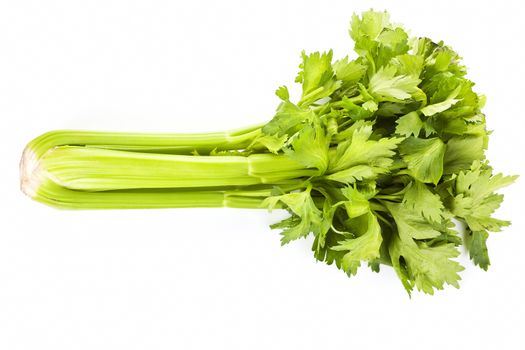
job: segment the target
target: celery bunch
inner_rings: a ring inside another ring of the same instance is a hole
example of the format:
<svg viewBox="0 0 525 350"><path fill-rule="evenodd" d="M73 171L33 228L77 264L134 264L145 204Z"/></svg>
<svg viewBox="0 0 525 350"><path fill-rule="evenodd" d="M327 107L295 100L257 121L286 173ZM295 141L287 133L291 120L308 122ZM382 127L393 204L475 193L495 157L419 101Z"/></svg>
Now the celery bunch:
<svg viewBox="0 0 525 350"><path fill-rule="evenodd" d="M488 138L483 112L484 98L475 92L457 53L441 42L437 43L427 38L410 38L403 28L390 22L387 12L368 11L352 18L350 34L355 43L356 59L347 57L334 61L332 52L303 54L297 81L303 87L299 101L292 101L285 86L275 92L281 101L272 120L266 124L232 132L201 134L151 134L56 131L45 134L30 142L23 154L21 165L22 190L34 199L56 207L70 209L214 207L257 208L283 208L289 211L290 217L272 226L281 230L283 244L312 234L315 259L337 266L349 275L354 275L363 261L378 272L381 264L392 266L409 294L414 288L430 294L448 284L458 287L462 266L453 259L459 255L458 245L465 244L474 263L486 270L490 264L486 244L489 231L498 231L510 223L491 217L504 198L494 191L513 182L515 177L494 175L485 157ZM466 228L463 237L454 228L453 219L463 222Z"/></svg>

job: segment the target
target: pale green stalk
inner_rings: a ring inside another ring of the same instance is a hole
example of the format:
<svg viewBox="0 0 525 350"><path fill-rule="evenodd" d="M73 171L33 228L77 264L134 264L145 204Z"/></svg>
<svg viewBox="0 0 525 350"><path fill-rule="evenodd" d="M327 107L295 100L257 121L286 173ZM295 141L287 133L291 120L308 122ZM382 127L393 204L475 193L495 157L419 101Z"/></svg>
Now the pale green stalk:
<svg viewBox="0 0 525 350"><path fill-rule="evenodd" d="M208 153L214 150L244 150L260 133L260 127L253 127L236 132L200 134L152 134L56 131L45 134L30 142L25 151L21 163L21 185L24 192L36 200L56 207L72 209L135 208L225 207L248 208L261 208L264 199L271 195L273 187L277 185L288 190L303 188L303 179L315 174L315 170L308 169L286 156L266 153L249 155L207 156L189 155L197 150Z"/></svg>
<svg viewBox="0 0 525 350"><path fill-rule="evenodd" d="M247 148L261 132L261 124L243 129L223 132L186 134L174 133L165 134L157 133L149 134L143 133L109 132L75 131L71 130L60 130L48 132L36 138L28 144L27 148L31 150L38 157L51 148L64 145L87 145L95 147L117 150L125 150L141 152L188 154L195 152L206 154L214 150L235 150Z"/></svg>
<svg viewBox="0 0 525 350"><path fill-rule="evenodd" d="M39 162L48 177L61 186L74 190L97 191L149 188L185 188L227 186L243 186L261 184L285 184L288 180L314 174L315 170L306 169L299 163L283 155L265 154L257 154L246 156L195 156L118 151L88 147L70 146L60 146L51 149L42 155Z"/></svg>

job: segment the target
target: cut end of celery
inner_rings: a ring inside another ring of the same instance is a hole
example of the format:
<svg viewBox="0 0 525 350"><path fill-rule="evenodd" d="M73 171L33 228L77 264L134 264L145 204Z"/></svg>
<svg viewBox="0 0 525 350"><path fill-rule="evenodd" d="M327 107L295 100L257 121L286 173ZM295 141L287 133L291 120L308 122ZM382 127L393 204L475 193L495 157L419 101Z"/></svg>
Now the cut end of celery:
<svg viewBox="0 0 525 350"><path fill-rule="evenodd" d="M35 153L28 147L24 151L20 163L20 183L21 189L23 193L32 198L37 197L37 193L42 181L42 177L38 175L41 172L40 163Z"/></svg>

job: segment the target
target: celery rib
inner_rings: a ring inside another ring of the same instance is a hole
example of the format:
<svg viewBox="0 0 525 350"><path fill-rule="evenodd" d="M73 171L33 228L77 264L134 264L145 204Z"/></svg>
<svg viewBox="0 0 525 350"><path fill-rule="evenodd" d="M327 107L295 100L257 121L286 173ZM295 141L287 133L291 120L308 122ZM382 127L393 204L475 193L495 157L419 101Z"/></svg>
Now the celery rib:
<svg viewBox="0 0 525 350"><path fill-rule="evenodd" d="M308 169L296 161L282 154L277 155L269 153L248 155L208 156L189 155L189 145L200 144L202 148L216 149L218 141L229 147L246 147L260 132L260 127L251 127L243 130L229 133L195 134L186 135L174 134L156 135L121 133L58 131L47 133L33 140L25 150L21 165L23 191L35 199L52 206L71 209L134 208L226 207L245 208L261 208L264 199L271 195L273 186L292 189L301 187L304 178L315 175L316 169ZM182 154L172 154L173 150L182 150Z"/></svg>
<svg viewBox="0 0 525 350"><path fill-rule="evenodd" d="M196 156L146 153L119 151L77 146L60 146L51 149L42 156L40 160L41 166L49 177L59 184L70 189L92 191L147 188L183 188L225 186L242 186L269 183L279 183L287 179L311 175L312 170L305 169L301 164L285 156L270 154L247 156Z"/></svg>
<svg viewBox="0 0 525 350"><path fill-rule="evenodd" d="M167 134L157 134L114 132L100 132L65 130L59 130L48 132L38 137L29 143L28 147L39 157L53 147L69 145L77 145L90 146L108 149L142 152L160 152L165 153L188 154L195 152L209 152L215 150L234 150L247 148L261 132L261 126L257 125L243 129L223 132L184 134L177 133Z"/></svg>

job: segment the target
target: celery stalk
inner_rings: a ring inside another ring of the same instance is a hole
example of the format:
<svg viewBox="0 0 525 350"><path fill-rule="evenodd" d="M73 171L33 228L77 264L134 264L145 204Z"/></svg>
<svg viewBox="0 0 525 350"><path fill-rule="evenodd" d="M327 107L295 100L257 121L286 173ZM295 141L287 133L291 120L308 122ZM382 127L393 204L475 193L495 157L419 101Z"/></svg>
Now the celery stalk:
<svg viewBox="0 0 525 350"><path fill-rule="evenodd" d="M21 187L25 193L37 200L56 207L72 209L133 208L227 207L246 208L261 208L264 199L270 196L274 186L291 189L302 188L303 179L316 174L316 169L308 169L296 161L282 154L261 153L220 156L189 155L199 148L210 152L220 147L225 150L244 150L260 133L260 127L252 127L236 132L197 134L152 134L63 131L49 132L31 141L24 152L21 164Z"/></svg>
<svg viewBox="0 0 525 350"><path fill-rule="evenodd" d="M312 169L306 169L299 163L283 155L261 154L246 156L198 156L163 154L108 150L88 147L70 146L60 146L51 149L41 157L40 164L48 176L58 184L71 189L93 191L150 188L183 188L225 186L242 186L269 183L286 183L287 179L312 175L316 171Z"/></svg>
<svg viewBox="0 0 525 350"><path fill-rule="evenodd" d="M214 150L234 150L243 149L250 145L261 132L261 126L258 125L238 130L222 132L188 134L172 133L167 134L157 133L153 134L141 133L80 131L68 130L59 130L48 132L36 138L28 144L28 148L39 157L50 148L65 145L88 145L94 147L117 150L125 150L141 152L149 152L183 154L190 154L196 152L208 153Z"/></svg>

